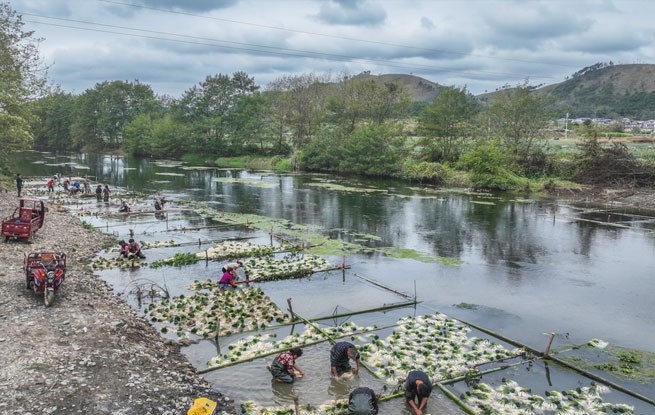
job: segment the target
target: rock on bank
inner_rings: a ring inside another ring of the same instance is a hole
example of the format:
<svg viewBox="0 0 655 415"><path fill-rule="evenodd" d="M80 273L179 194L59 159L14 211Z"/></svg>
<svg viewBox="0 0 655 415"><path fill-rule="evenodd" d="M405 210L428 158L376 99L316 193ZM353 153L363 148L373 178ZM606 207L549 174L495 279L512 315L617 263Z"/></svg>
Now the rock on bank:
<svg viewBox="0 0 655 415"><path fill-rule="evenodd" d="M87 263L110 239L106 236L83 228L81 221L52 205L46 215L46 222L32 243L11 241L0 245L0 364L0 414L185 414L196 397L205 396L219 402L217 413L235 414L232 403L215 391L198 375L177 346L168 344L145 319L138 317L135 311L94 274ZM66 252L67 256L67 278L52 307L46 309L41 298L26 290L23 269L23 253L42 249ZM0 216L4 218L12 213L18 202L14 192L0 189Z"/></svg>

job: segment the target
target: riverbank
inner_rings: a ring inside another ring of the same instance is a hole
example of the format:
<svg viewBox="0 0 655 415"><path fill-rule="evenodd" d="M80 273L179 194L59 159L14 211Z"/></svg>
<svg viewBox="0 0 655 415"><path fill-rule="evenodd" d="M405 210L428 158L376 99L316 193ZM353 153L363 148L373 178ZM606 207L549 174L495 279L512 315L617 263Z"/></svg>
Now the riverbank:
<svg viewBox="0 0 655 415"><path fill-rule="evenodd" d="M235 414L233 403L210 387L181 353L178 345L168 342L105 283L94 275L88 263L95 254L110 242L109 237L84 228L80 220L57 206L49 206L45 224L32 243L21 241L0 242L0 290L3 294L0 305L0 385L4 391L0 399L0 413L7 414L172 414L185 414L195 398L205 396L219 402L217 414ZM25 251L50 250L67 253L67 278L52 307L46 309L41 298L26 289L23 271L23 258ZM4 217L13 212L17 202L16 193L2 189L0 193L0 211Z"/></svg>

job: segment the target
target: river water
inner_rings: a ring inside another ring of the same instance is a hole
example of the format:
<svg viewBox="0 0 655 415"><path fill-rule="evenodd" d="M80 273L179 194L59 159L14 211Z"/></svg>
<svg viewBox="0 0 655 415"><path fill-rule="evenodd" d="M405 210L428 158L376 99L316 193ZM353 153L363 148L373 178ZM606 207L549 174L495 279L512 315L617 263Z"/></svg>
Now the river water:
<svg viewBox="0 0 655 415"><path fill-rule="evenodd" d="M387 180L381 181L313 175L214 169L199 169L121 157L80 154L66 155L30 152L22 154L14 169L24 176L72 175L119 187L165 196L174 208L178 201L202 202L221 212L251 213L319 228L330 236L382 247L404 248L431 257L447 260L426 262L415 256L386 255L379 252L327 257L331 263L351 265L350 270L318 274L306 279L269 282L258 285L284 310L290 297L295 311L306 318L372 308L405 300L397 294L366 282L361 276L415 297L421 302L415 307L343 318L361 325L390 325L403 316L438 312L476 324L540 350L545 350L549 333L557 333L554 344L582 344L595 337L623 347L655 352L655 216L619 208L591 208L567 202L528 197L504 196L439 191ZM238 401L251 399L266 405L287 403L294 394L313 404L344 395L355 385L366 384L377 390L381 387L368 373L347 382L331 382L328 371L328 345L318 345L307 351L298 363L309 375L290 389L272 384L262 359L205 375L220 390ZM86 221L125 240L133 228L136 239L189 241L247 236L254 243L271 243L267 232L230 228L208 228L192 232L172 230L184 226L209 226L213 223L180 210L170 211L164 219L84 217ZM221 264L209 262L181 268L113 270L99 272L120 293L127 294L137 280L150 279L166 285L174 295L184 292L189 281L218 275ZM543 390L579 385L581 381L564 376L553 386L541 367L533 368L530 382ZM202 342L184 350L196 367L203 368L216 349L214 343ZM453 403L436 392L429 405L430 413L457 413ZM181 248L148 249L148 261L170 257ZM652 385L622 380L625 385L654 399ZM383 404L384 413L409 413L400 399ZM635 404L629 397L618 396L617 401ZM150 201L134 208L148 208ZM117 206L95 208L117 210ZM136 306L133 296L127 299Z"/></svg>

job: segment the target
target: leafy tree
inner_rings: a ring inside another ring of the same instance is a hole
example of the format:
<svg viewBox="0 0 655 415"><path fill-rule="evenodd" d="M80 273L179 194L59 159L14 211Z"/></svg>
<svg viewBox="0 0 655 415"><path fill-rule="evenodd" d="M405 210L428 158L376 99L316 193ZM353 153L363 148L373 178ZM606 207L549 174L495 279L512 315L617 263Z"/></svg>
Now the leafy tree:
<svg viewBox="0 0 655 415"><path fill-rule="evenodd" d="M71 94L63 92L59 90L55 91L40 99L32 105L34 117L32 124L32 128L34 139L34 146L39 149L54 150L67 150L71 149L71 127L73 122L72 113L75 103L76 97Z"/></svg>
<svg viewBox="0 0 655 415"><path fill-rule="evenodd" d="M338 171L340 163L342 157L341 148L347 133L344 129L333 125L324 125L317 133L298 153L299 166L304 170L315 171Z"/></svg>
<svg viewBox="0 0 655 415"><path fill-rule="evenodd" d="M143 113L138 115L128 124L124 127L123 132L124 138L123 149L128 153L135 156L143 156L147 157L152 155L153 135L153 122L150 114Z"/></svg>
<svg viewBox="0 0 655 415"><path fill-rule="evenodd" d="M0 165L4 165L4 158L9 152L26 147L31 140L30 125L32 115L27 104L31 100L38 97L42 93L45 80L45 70L42 66L38 50L38 44L40 40L33 37L33 31L24 31L22 18L5 2L0 2L0 156Z"/></svg>
<svg viewBox="0 0 655 415"><path fill-rule="evenodd" d="M183 154L191 152L188 149L188 144L185 138L191 135L189 126L178 122L169 116L153 121L152 132L152 140L151 149L153 157L158 158L178 157Z"/></svg>
<svg viewBox="0 0 655 415"><path fill-rule="evenodd" d="M217 155L229 155L231 150L225 142L226 135L230 133L229 118L230 114L236 109L241 99L253 94L259 88L254 82L254 78L250 77L244 72L236 72L232 76L220 74L213 76L207 76L205 80L198 85L186 91L180 99L174 104L173 109L176 118L187 124L192 131L188 145L189 152L205 152L209 151Z"/></svg>
<svg viewBox="0 0 655 415"><path fill-rule="evenodd" d="M513 152L520 157L528 155L537 143L537 141L543 138L549 121L548 106L550 100L547 96L530 91L527 82L514 88L509 88L499 93L494 97L486 111L486 117L489 121L489 128L493 137L497 138Z"/></svg>
<svg viewBox="0 0 655 415"><path fill-rule="evenodd" d="M391 172L397 172L403 156L402 152L403 142L402 132L399 126L387 122L379 124L366 124L357 126L354 131L345 138L340 154L339 171L345 173L352 173L373 176L389 176Z"/></svg>
<svg viewBox="0 0 655 415"><path fill-rule="evenodd" d="M426 160L431 161L454 161L459 157L461 143L473 133L472 122L480 110L479 104L473 96L464 88L449 87L443 88L434 102L426 107L418 120L418 129L423 138L422 142L426 150Z"/></svg>
<svg viewBox="0 0 655 415"><path fill-rule="evenodd" d="M328 75L321 76L311 73L299 75L281 77L269 84L268 89L272 92L271 96L273 103L271 107L275 125L283 127L283 135L289 132L294 149L302 149L310 140L318 130L325 105L325 84L330 80Z"/></svg>
<svg viewBox="0 0 655 415"><path fill-rule="evenodd" d="M150 86L136 82L112 81L105 81L86 91L76 101L76 105L74 109L74 122L71 129L73 142L78 146L96 150L103 149L117 149L123 144L123 128L128 124L138 115L142 113L150 113L156 111L158 105L153 92Z"/></svg>
<svg viewBox="0 0 655 415"><path fill-rule="evenodd" d="M257 152L261 154L265 154L269 153L280 154L279 149L275 149L272 143L271 130L267 120L269 112L268 102L258 91L242 98L227 118L227 124L229 128L229 139L227 145L231 154L242 154L245 152ZM282 154L287 153L282 150Z"/></svg>
<svg viewBox="0 0 655 415"><path fill-rule="evenodd" d="M329 89L330 93L327 102L327 109L331 114L332 121L341 124L350 131L353 131L358 123L366 120L379 124L387 120L406 115L409 111L411 104L410 96L405 90L403 86L392 82L382 82L374 78L362 77L351 77L345 75Z"/></svg>

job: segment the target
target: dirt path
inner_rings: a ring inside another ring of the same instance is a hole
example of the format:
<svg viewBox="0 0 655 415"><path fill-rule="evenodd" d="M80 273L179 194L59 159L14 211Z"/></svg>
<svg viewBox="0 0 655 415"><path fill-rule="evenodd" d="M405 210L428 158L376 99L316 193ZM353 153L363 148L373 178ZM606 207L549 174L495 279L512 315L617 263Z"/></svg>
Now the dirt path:
<svg viewBox="0 0 655 415"><path fill-rule="evenodd" d="M186 414L194 398L206 396L219 401L219 414L235 414L232 402L210 388L181 353L178 346L167 344L149 323L140 317L100 279L94 276L87 263L109 240L106 236L84 229L79 220L52 206L46 216L46 223L32 244L24 242L0 242L0 379L0 414ZM26 289L22 268L24 252L42 249L66 252L68 257L67 280L51 308L45 308L42 299ZM0 216L4 217L13 212L17 202L14 192L0 192Z"/></svg>

